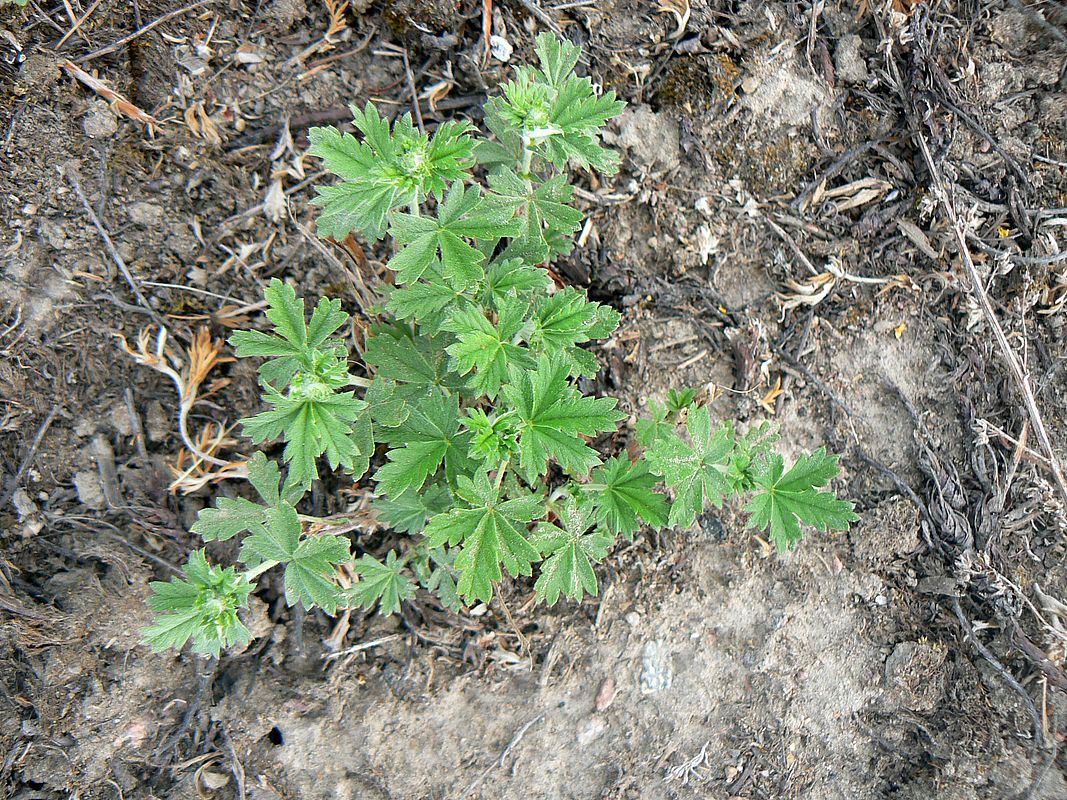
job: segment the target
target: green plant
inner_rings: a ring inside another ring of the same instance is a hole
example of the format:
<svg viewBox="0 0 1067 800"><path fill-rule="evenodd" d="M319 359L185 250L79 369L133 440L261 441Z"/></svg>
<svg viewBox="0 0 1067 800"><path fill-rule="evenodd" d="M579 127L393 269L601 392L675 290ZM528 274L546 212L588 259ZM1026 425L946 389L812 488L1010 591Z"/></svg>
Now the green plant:
<svg viewBox="0 0 1067 800"><path fill-rule="evenodd" d="M193 530L209 542L245 534L240 551L244 572L209 566L201 550L192 555L184 580L153 584L152 606L163 613L145 637L155 648L180 647L191 637L196 650L213 653L249 638L237 615L261 572L281 567L287 601L333 613L340 607L377 608L391 614L421 585L452 610L474 601L489 602L505 571L515 577L536 575L535 596L549 604L598 592L594 568L620 536L631 539L641 526L690 525L705 508L747 494L751 526L767 530L780 551L796 546L803 522L821 530L844 529L856 518L849 503L822 489L837 472L837 460L820 449L786 470L766 425L739 435L730 422L715 424L692 390L672 391L635 430L644 456L601 459L594 438L615 432L623 417L614 399L584 396L575 380L597 375L598 360L581 345L611 335L621 315L573 288L557 288L543 264L570 251L584 215L569 205L573 192L563 170L569 165L613 173L619 158L600 143L599 131L624 108L611 91L598 96L589 80L574 75L579 49L543 34L535 45L541 68L523 67L484 108L490 136L481 137L466 123L444 123L432 137L419 132L406 115L391 126L371 104L352 112L361 140L332 128L311 129L311 153L342 181L319 189L319 234L342 239L355 230L372 241L390 235L396 248L388 265L397 280L363 349L363 377L350 374L347 348L335 334L348 320L338 301L321 299L308 320L293 288L273 279L265 294L274 333L240 332L230 338L238 356L266 358L259 371L268 410L244 421L244 431L256 444L281 440L286 474L261 451L248 462L248 478L261 500L221 498L202 512ZM406 539L382 561L366 553L354 559L349 540L296 510L322 459L359 481L373 464L378 517ZM343 587L335 572L344 563L358 579ZM673 504L658 486L674 491Z"/></svg>

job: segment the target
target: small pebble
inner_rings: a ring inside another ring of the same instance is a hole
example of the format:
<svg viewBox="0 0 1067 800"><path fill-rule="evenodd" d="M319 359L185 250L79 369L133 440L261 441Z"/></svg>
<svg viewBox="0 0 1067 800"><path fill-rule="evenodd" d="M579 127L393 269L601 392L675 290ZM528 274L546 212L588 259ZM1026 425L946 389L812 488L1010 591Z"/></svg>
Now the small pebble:
<svg viewBox="0 0 1067 800"><path fill-rule="evenodd" d="M490 37L490 46L493 57L502 62L509 62L514 49L510 42L504 37L494 35Z"/></svg>
<svg viewBox="0 0 1067 800"><path fill-rule="evenodd" d="M602 681L595 699L595 707L597 711L604 711L611 705L617 695L617 688L614 678L608 677Z"/></svg>
<svg viewBox="0 0 1067 800"><path fill-rule="evenodd" d="M77 471L73 477L73 482L79 501L88 508L96 510L102 509L105 505L106 500L101 482L97 471Z"/></svg>
<svg viewBox="0 0 1067 800"><path fill-rule="evenodd" d="M119 435L124 436L129 436L133 434L133 422L130 417L129 410L124 402L121 402L112 407L109 414L109 420L112 426Z"/></svg>
<svg viewBox="0 0 1067 800"><path fill-rule="evenodd" d="M88 137L94 139L110 138L118 131L118 121L106 102L102 100L95 100L90 104L90 108L83 120L83 130Z"/></svg>
<svg viewBox="0 0 1067 800"><path fill-rule="evenodd" d="M22 488L18 488L14 493L12 497L12 501L20 521L24 520L38 511L38 506L26 490Z"/></svg>
<svg viewBox="0 0 1067 800"><path fill-rule="evenodd" d="M153 400L148 403L145 413L144 420L145 434L150 443L162 443L170 434L171 421L164 410L162 405L158 400Z"/></svg>
<svg viewBox="0 0 1067 800"><path fill-rule="evenodd" d="M648 694L656 693L670 688L673 678L673 662L671 653L667 644L661 640L649 640L645 646L642 659L642 670L640 678L641 693Z"/></svg>
<svg viewBox="0 0 1067 800"><path fill-rule="evenodd" d="M597 739L601 737L606 730L607 726L603 719L594 715L584 722L579 728L576 738L579 745L583 747L587 746Z"/></svg>

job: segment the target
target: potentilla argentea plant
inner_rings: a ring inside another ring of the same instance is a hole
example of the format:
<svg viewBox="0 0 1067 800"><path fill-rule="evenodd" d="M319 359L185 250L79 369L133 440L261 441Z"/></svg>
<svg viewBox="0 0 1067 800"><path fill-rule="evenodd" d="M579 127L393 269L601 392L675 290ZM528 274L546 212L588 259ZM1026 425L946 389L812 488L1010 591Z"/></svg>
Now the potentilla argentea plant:
<svg viewBox="0 0 1067 800"><path fill-rule="evenodd" d="M505 572L514 577L535 575L535 597L550 604L599 592L595 568L621 536L631 539L641 526L689 526L707 508L739 494L748 497L749 525L768 533L781 552L800 541L803 525L844 531L855 518L851 505L823 488L838 472L837 459L820 449L786 468L767 425L739 434L730 422L716 422L691 390L671 392L635 429L642 456L602 458L592 439L615 431L623 418L614 399L583 395L576 380L597 375L598 360L582 345L611 335L621 316L576 288L557 288L544 266L570 251L584 215L572 206L567 166L616 173L619 157L600 143L600 130L624 108L611 91L598 95L589 79L574 74L580 49L544 34L535 43L540 68L520 67L500 95L485 103L486 135L465 123L445 122L431 135L421 133L406 115L390 126L373 105L352 109L358 138L329 127L310 130L311 151L341 181L318 189L318 234L342 240L353 231L373 241L389 236L396 252L388 263L396 282L363 350L363 378L351 375L348 349L335 334L349 320L337 300L320 299L309 317L293 288L274 279L266 291L272 332L242 331L230 337L239 357L265 358L259 369L267 410L244 421L244 432L254 443L282 442L281 465L260 451L248 462L248 478L260 500L218 498L192 528L207 542L241 536L240 568L211 565L202 549L191 555L183 579L153 584L152 606L161 613L145 637L157 650L192 643L196 651L215 654L250 637L239 616L264 571L282 569L286 601L328 612L360 606L394 614L420 584L453 611L475 601L489 602ZM296 509L324 465L361 481L372 465L378 515L405 543L380 560L367 553L354 557L350 540ZM354 583L338 579L341 564L359 579Z"/></svg>

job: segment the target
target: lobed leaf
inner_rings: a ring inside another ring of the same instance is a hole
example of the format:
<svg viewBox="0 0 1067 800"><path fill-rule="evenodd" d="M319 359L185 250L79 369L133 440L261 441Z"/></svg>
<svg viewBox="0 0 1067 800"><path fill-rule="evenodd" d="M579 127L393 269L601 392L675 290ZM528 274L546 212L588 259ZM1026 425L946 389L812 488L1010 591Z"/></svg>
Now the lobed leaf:
<svg viewBox="0 0 1067 800"><path fill-rule="evenodd" d="M641 520L656 528L663 528L668 522L668 506L666 498L653 490L659 480L650 472L647 462L642 460L632 463L624 457L614 457L592 473L593 484L598 488L592 499L595 507L597 520L605 525L612 534L621 534L632 540L633 534L640 528Z"/></svg>
<svg viewBox="0 0 1067 800"><path fill-rule="evenodd" d="M782 456L775 454L771 455L766 469L755 476L756 492L745 508L750 515L749 526L761 530L769 528L771 539L780 553L794 548L802 538L801 523L809 525L821 531L834 530L847 530L851 522L858 520L851 502L839 499L831 491L819 491L839 472L838 458L827 454L823 447L816 452L803 456L785 473Z"/></svg>
<svg viewBox="0 0 1067 800"><path fill-rule="evenodd" d="M511 369L511 382L502 388L502 394L511 405L519 419L517 425L519 437L520 466L526 480L532 483L545 474L550 460L555 460L563 470L572 474L583 474L600 463L599 456L580 436L614 431L623 415L616 410L615 398L594 398L581 395L568 381L569 367L564 363L554 363L546 356L541 356L536 370Z"/></svg>
<svg viewBox="0 0 1067 800"><path fill-rule="evenodd" d="M384 563L367 554L354 562L354 568L360 579L348 592L349 599L358 606L368 609L378 603L380 615L390 615L398 612L402 601L410 599L414 594L414 586L403 572L404 562L398 559L395 551L390 550Z"/></svg>
<svg viewBox="0 0 1067 800"><path fill-rule="evenodd" d="M194 651L217 656L223 648L246 645L250 639L250 631L238 618L238 611L246 606L254 585L231 567L225 569L208 563L204 550L195 550L183 568L185 579L175 578L168 582L153 581L150 585L153 593L149 598L149 605L153 610L164 613L157 615L154 624L144 631L143 640L157 652L170 648L180 650L191 638Z"/></svg>
<svg viewBox="0 0 1067 800"><path fill-rule="evenodd" d="M603 560L615 539L597 528L589 530L596 522L592 509L570 500L562 512L564 528L549 524L540 525L532 542L546 557L540 568L540 574L534 586L537 600L553 606L562 594L580 603L586 593L594 596L598 594L598 586L593 564Z"/></svg>
<svg viewBox="0 0 1067 800"><path fill-rule="evenodd" d="M460 575L457 592L469 601L475 599L488 603L492 598L493 584L502 578L501 564L514 576L533 574L531 564L540 559L540 554L527 538L526 525L545 512L539 499L527 496L511 499L502 499L499 487L492 486L486 474L480 472L473 480L465 475L459 477L457 493L470 507L457 507L431 518L424 532L429 548L439 547L445 544L463 547L455 559L455 567Z"/></svg>
<svg viewBox="0 0 1067 800"><path fill-rule="evenodd" d="M725 495L731 491L731 486L726 477L734 444L734 433L731 424L723 423L713 430L707 406L702 406L690 412L686 425L689 441L685 441L672 430L656 438L647 456L651 471L663 478L665 484L675 491L675 499L669 512L668 523L673 526L688 527L709 503L720 508Z"/></svg>

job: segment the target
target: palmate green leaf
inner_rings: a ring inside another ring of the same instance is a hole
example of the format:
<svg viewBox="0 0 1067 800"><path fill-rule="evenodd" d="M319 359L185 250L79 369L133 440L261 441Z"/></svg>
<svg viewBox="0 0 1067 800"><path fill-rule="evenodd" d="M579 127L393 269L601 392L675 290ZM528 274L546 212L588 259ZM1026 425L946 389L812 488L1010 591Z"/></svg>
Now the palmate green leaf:
<svg viewBox="0 0 1067 800"><path fill-rule="evenodd" d="M155 581L150 584L153 593L148 602L152 609L159 612L153 625L144 631L143 639L156 653L168 648L180 649L192 638L194 651L218 656L222 648L244 645L250 641L249 629L239 620L238 611L247 605L247 598L255 586L231 567L225 569L208 564L204 550L195 550L184 567L185 579L175 578L168 582Z"/></svg>
<svg viewBox="0 0 1067 800"><path fill-rule="evenodd" d="M310 154L322 158L326 169L342 178L342 182L334 186L316 187L320 195L311 202L322 207L317 223L319 235L342 240L353 230L359 230L373 241L383 237L389 212L396 208L420 203L431 193L441 198L446 183L461 178L469 166L473 148L467 123L447 122L439 126L432 139L416 130L409 115L402 116L390 130L388 122L381 118L373 104L368 103L364 110L352 107L355 127L365 136L362 142L333 128L313 128L309 130Z"/></svg>
<svg viewBox="0 0 1067 800"><path fill-rule="evenodd" d="M538 39L537 50L542 63L542 76L553 88L551 108L548 114L549 125L560 132L545 139L542 154L558 168L563 168L570 159L584 168L590 166L605 174L613 174L618 171L619 157L614 151L603 148L599 143L600 131L609 120L622 112L625 103L616 99L613 90L597 96L589 78L575 76L572 65L564 70L573 54L566 45L561 45L552 35L542 34Z"/></svg>
<svg viewBox="0 0 1067 800"><path fill-rule="evenodd" d="M302 527L296 510L289 504L279 504L279 506L265 510L265 522L261 529L244 539L239 557L252 568L268 561L286 562L290 560L299 544L302 533Z"/></svg>
<svg viewBox="0 0 1067 800"><path fill-rule="evenodd" d="M460 421L473 435L468 452L472 458L483 463L487 469L496 469L503 462L510 459L517 451L517 431L513 414L509 411L491 415L479 408L466 408L466 415Z"/></svg>
<svg viewBox="0 0 1067 800"><path fill-rule="evenodd" d="M427 335L414 333L409 325L397 323L392 325L378 325L373 327L366 343L364 358L367 364L377 367L377 375L397 383L397 396L411 401L426 396L435 389L447 392L458 390L465 384L465 380L449 372L446 348L454 339L450 334Z"/></svg>
<svg viewBox="0 0 1067 800"><path fill-rule="evenodd" d="M352 432L352 438L360 452L355 458L349 472L349 476L353 482L359 481L369 470L371 458L374 454L375 448L374 429L370 413L364 413L353 423Z"/></svg>
<svg viewBox="0 0 1067 800"><path fill-rule="evenodd" d="M432 269L436 269L457 290L470 287L483 280L485 255L466 242L465 238L496 241L517 231L517 223L513 221L514 204L497 196L482 197L478 185L466 188L458 180L450 188L444 202L437 210L437 218L397 212L391 216L390 234L403 247L386 265L396 272L397 281L411 284Z"/></svg>
<svg viewBox="0 0 1067 800"><path fill-rule="evenodd" d="M398 559L395 551L390 550L384 563L367 554L354 562L354 568L360 579L346 594L350 602L367 610L378 603L380 614L387 616L399 612L401 602L412 598L415 588L410 580L403 572L404 562Z"/></svg>
<svg viewBox="0 0 1067 800"><path fill-rule="evenodd" d="M462 610L463 604L457 592L456 580L457 574L453 566L455 551L439 547L418 549L409 564L419 583L429 592L435 595L444 608L457 613Z"/></svg>
<svg viewBox="0 0 1067 800"><path fill-rule="evenodd" d="M260 530L265 520L265 513L268 506L276 506L283 500L283 493L278 487L281 479L279 467L276 462L266 457L264 453L256 452L248 463L248 479L266 505L259 504L244 498L217 497L215 507L201 509L191 531L198 534L206 541L225 541L245 531L254 532ZM298 501L303 491L296 493L287 488L284 499L292 503Z"/></svg>
<svg viewBox="0 0 1067 800"><path fill-rule="evenodd" d="M768 459L773 455L773 446L780 438L769 423L765 422L749 428L744 434L736 437L729 470L727 476L735 494L740 494L750 491L755 485L756 476L765 474L769 463Z"/></svg>
<svg viewBox="0 0 1067 800"><path fill-rule="evenodd" d="M518 67L514 80L504 85L504 97L491 99L485 104L486 122L504 145L503 151L513 150L514 138L525 138L538 154L561 169L570 161L610 174L618 170L618 155L599 144L599 132L607 120L619 114L625 106L611 91L597 97L590 79L577 77L573 71L577 61L576 48L546 33L538 37L537 50L542 68ZM487 162L495 161L490 153Z"/></svg>
<svg viewBox="0 0 1067 800"><path fill-rule="evenodd" d="M366 407L366 403L358 399L350 392L327 395L319 399L291 395L285 396L275 391L268 391L264 398L273 408L242 421L244 433L256 443L281 437L286 443L284 458L289 466L288 484L307 487L318 475L316 459L325 453L332 470L342 466L352 471L361 450L355 439L352 424Z"/></svg>
<svg viewBox="0 0 1067 800"><path fill-rule="evenodd" d="M850 502L838 499L831 491L818 491L839 473L838 456L829 456L823 447L816 452L803 456L785 473L783 458L777 454L771 454L765 469L755 475L756 492L745 508L750 515L748 526L761 530L769 528L771 539L780 553L793 549L803 536L800 524L807 524L821 531L834 530L847 530L852 522L858 519Z"/></svg>
<svg viewBox="0 0 1067 800"><path fill-rule="evenodd" d="M438 484L427 484L419 491L407 491L395 497L378 497L373 504L378 514L378 519L397 532L413 535L421 532L430 517L448 510L452 500L451 495L447 488Z"/></svg>
<svg viewBox="0 0 1067 800"><path fill-rule="evenodd" d="M482 296L482 304L499 312L515 298L525 299L548 293L552 285L552 279L544 268L529 265L520 258L498 258L489 265L486 283Z"/></svg>
<svg viewBox="0 0 1067 800"><path fill-rule="evenodd" d="M533 318L534 330L531 338L534 344L542 344L549 353L558 353L575 344L589 341L588 331L596 320L598 304L588 301L584 292L568 287L549 295L541 297L535 305Z"/></svg>
<svg viewBox="0 0 1067 800"><path fill-rule="evenodd" d="M667 411L676 415L687 410L695 403L696 395L696 390L692 388L687 388L679 390L673 388L668 390L667 401Z"/></svg>
<svg viewBox="0 0 1067 800"><path fill-rule="evenodd" d="M285 567L284 580L286 603L291 606L299 602L307 609L319 606L329 615L336 613L340 598L340 592L332 579L335 565L346 562L351 558L349 541L337 536L309 536L302 541Z"/></svg>
<svg viewBox="0 0 1067 800"><path fill-rule="evenodd" d="M651 471L662 477L665 484L675 492L675 499L670 510L668 523L673 526L688 527L705 509L707 502L720 508L725 495L732 489L727 477L734 441L734 432L730 423L723 423L713 430L707 406L703 406L690 411L686 426L689 442L685 441L673 430L656 438L647 456Z"/></svg>
<svg viewBox="0 0 1067 800"><path fill-rule="evenodd" d="M457 341L445 349L452 358L452 369L461 376L472 373L467 386L474 394L488 396L491 400L495 399L508 374L508 367L533 368L535 363L529 350L517 344L526 322L527 304L516 297L508 297L501 304L497 325L493 324L480 309L473 307L455 310L443 327L455 335Z"/></svg>
<svg viewBox="0 0 1067 800"><path fill-rule="evenodd" d="M247 463L248 479L265 504L269 506L275 506L281 501L282 497L279 487L281 479L280 469L275 461L267 458L265 454L257 451Z"/></svg>
<svg viewBox="0 0 1067 800"><path fill-rule="evenodd" d="M621 316L612 309L587 300L584 292L569 287L547 296L543 296L537 301L533 316L533 331L530 337L531 348L540 348L552 358L565 361L571 366L569 370L572 375L595 376L599 369L595 356L576 345L607 336L615 329Z"/></svg>
<svg viewBox="0 0 1067 800"><path fill-rule="evenodd" d="M639 418L635 426L635 437L640 445L647 450L651 448L658 439L671 435L674 430L674 423L668 419L668 411L666 406L653 399L649 399L649 406L650 416Z"/></svg>
<svg viewBox="0 0 1067 800"><path fill-rule="evenodd" d="M346 562L350 559L349 542L340 536L328 535L303 536L299 516L290 504L283 502L278 506L265 511L266 521L262 529L245 538L241 550L241 559L252 568L267 561L275 561L285 566L284 580L286 599L290 606L300 601L308 611L316 605L332 615L338 606L339 590L332 578L334 571L333 565Z"/></svg>
<svg viewBox="0 0 1067 800"><path fill-rule="evenodd" d="M243 498L229 498L221 497L216 499L216 507L201 509L195 522L190 530L200 535L204 541L225 541L243 532L257 530L263 523L265 507Z"/></svg>
<svg viewBox="0 0 1067 800"><path fill-rule="evenodd" d="M417 281L407 286L394 288L389 295L387 310L398 320L411 320L419 324L419 330L425 334L434 334L439 332L450 311L474 307L470 298L464 291L454 288L437 269L431 268Z"/></svg>
<svg viewBox="0 0 1067 800"><path fill-rule="evenodd" d="M389 496L398 496L410 490L418 492L428 477L436 472L448 447L448 443L444 441L423 441L409 443L403 447L391 450L387 453L388 463L382 466L373 476L379 485L379 489Z"/></svg>
<svg viewBox="0 0 1067 800"><path fill-rule="evenodd" d="M516 208L520 225L502 256L506 259L517 258L531 264L546 262L556 256L568 254L572 248L571 236L582 226L584 214L569 205L574 190L562 175L555 176L538 185L528 184L511 169L499 169L490 174L489 181L492 191Z"/></svg>
<svg viewBox="0 0 1067 800"><path fill-rule="evenodd" d="M548 84L557 88L564 85L578 62L582 49L568 41L547 33L541 33L535 41L535 51L539 59L543 80Z"/></svg>
<svg viewBox="0 0 1067 800"><path fill-rule="evenodd" d="M367 411L375 423L386 428L394 428L402 424L410 415L411 407L407 401L398 394L396 382L378 374L372 381L365 394L364 399L368 407Z"/></svg>
<svg viewBox="0 0 1067 800"><path fill-rule="evenodd" d="M634 534L640 527L642 521L656 528L665 527L668 519L668 506L666 498L653 490L659 479L650 473L647 463L643 460L632 463L625 457L614 457L592 473L593 486L598 487L592 497L597 519L614 535L621 534L632 540Z"/></svg>
<svg viewBox="0 0 1067 800"><path fill-rule="evenodd" d="M553 606L562 594L581 603L585 593L595 596L599 593L593 565L603 560L614 543L614 537L597 528L589 530L597 522L593 509L570 499L564 508L561 517L563 528L550 524L541 524L531 541L546 557L540 567L540 574L534 586L537 600Z"/></svg>
<svg viewBox="0 0 1067 800"><path fill-rule="evenodd" d="M432 570L423 584L426 590L436 595L444 608L456 613L462 610L463 604L458 591L454 569L449 565L439 565ZM439 550L431 552L442 552Z"/></svg>
<svg viewBox="0 0 1067 800"><path fill-rule="evenodd" d="M531 484L546 473L549 460L555 460L564 471L575 475L584 474L600 463L599 455L580 437L617 430L617 422L625 416L616 410L616 400L612 398L594 398L581 395L568 381L568 364L554 363L548 356L541 356L536 371L515 369L511 370L511 381L501 392L518 416L520 465L524 478Z"/></svg>
<svg viewBox="0 0 1067 800"><path fill-rule="evenodd" d="M410 414L404 422L395 428L379 430L379 438L393 446L387 455L389 461L373 475L380 489L391 497L397 497L408 491L418 491L426 480L436 472L444 461L446 481L453 486L459 475L471 471L474 465L467 455L472 437L468 431L460 432L459 401L457 396L434 392L411 406Z"/></svg>
<svg viewBox="0 0 1067 800"><path fill-rule="evenodd" d="M463 547L455 559L455 567L460 575L456 591L468 601L477 599L487 603L492 599L494 583L502 578L501 563L514 576L533 574L531 564L540 558L539 552L528 540L526 526L544 513L542 500L531 496L502 499L500 489L492 484L485 473L479 473L473 480L466 476L459 476L456 494L470 507L457 506L450 511L431 518L424 532L429 548L439 547L445 544Z"/></svg>
<svg viewBox="0 0 1067 800"><path fill-rule="evenodd" d="M620 114L625 106L625 102L617 100L614 91L609 91L597 97L588 78L571 77L559 88L549 116L551 123L562 132L547 138L541 146L543 156L561 170L570 160L582 167L590 167L610 176L618 171L620 159L615 151L602 147L599 142L599 129L610 119Z"/></svg>

